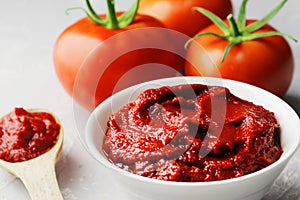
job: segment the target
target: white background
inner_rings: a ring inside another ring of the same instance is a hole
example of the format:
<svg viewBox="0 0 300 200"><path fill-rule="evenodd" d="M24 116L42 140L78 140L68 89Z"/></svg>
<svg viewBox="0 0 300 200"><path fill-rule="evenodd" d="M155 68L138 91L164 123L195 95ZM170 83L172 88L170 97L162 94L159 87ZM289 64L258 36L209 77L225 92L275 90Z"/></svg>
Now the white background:
<svg viewBox="0 0 300 200"><path fill-rule="evenodd" d="M59 83L54 70L52 56L54 43L61 32L74 22L85 16L81 11L74 11L69 15L64 14L66 9L77 6L85 6L84 1L76 0L0 0L0 115L4 115L17 106L28 108L45 108L56 114L61 119L65 132L65 142L61 158L56 164L59 184L66 200L87 199L96 199L111 200L120 199L122 195L110 180L105 171L87 152L83 146L78 135L84 123L79 124L74 115L73 99L65 91ZM300 199L300 195L297 188L300 184L298 180L300 171L299 166L300 153L298 152L283 175L276 183L268 196L273 199ZM290 34L300 40L300 0L290 0L275 18L270 23L279 30ZM0 200L30 199L21 182L0 168ZM296 66L294 78L289 91L284 99L300 114L300 44L289 41L292 47L295 58ZM249 0L248 18L261 18L277 4L279 0ZM100 13L106 11L105 0L94 2L96 10ZM119 10L128 8L132 1L115 0ZM235 11L238 7L240 0L233 0ZM286 174L291 175L288 183L284 178ZM83 111L82 116L87 116L88 113Z"/></svg>

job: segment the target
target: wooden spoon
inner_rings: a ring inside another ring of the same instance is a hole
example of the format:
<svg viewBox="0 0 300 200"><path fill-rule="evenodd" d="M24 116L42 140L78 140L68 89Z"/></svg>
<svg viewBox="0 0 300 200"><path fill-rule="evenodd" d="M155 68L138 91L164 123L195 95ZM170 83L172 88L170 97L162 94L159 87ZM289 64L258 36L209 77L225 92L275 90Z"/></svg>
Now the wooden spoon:
<svg viewBox="0 0 300 200"><path fill-rule="evenodd" d="M21 179L27 189L32 200L63 200L63 198L58 185L56 177L55 168L55 164L58 157L61 151L63 142L63 138L64 134L61 126L59 135L57 143L48 151L35 158L26 161L20 162L8 162L0 159L0 166ZM31 109L28 111L38 111L45 112L44 110L36 109ZM59 120L52 114L55 118L57 123L61 125Z"/></svg>

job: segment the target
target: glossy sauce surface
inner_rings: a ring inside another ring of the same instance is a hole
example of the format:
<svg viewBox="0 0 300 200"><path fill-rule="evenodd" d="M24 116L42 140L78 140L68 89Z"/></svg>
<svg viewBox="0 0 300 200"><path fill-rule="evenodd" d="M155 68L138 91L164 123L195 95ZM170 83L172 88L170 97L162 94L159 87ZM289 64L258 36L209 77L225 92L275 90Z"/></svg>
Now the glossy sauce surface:
<svg viewBox="0 0 300 200"><path fill-rule="evenodd" d="M20 162L32 159L46 152L52 148L57 142L61 127L56 121L54 117L50 113L44 112L29 112L22 108L15 108L13 111L0 119L0 159L10 162Z"/></svg>
<svg viewBox="0 0 300 200"><path fill-rule="evenodd" d="M119 167L133 173L143 176L161 180L187 182L215 181L239 177L262 169L279 159L283 151L280 144L280 127L273 113L262 107L241 99L230 93L228 89L221 87L196 84L188 85L189 84L147 90L139 95L135 101L125 106L119 111L110 117L105 139L103 145L103 149L109 160Z"/></svg>

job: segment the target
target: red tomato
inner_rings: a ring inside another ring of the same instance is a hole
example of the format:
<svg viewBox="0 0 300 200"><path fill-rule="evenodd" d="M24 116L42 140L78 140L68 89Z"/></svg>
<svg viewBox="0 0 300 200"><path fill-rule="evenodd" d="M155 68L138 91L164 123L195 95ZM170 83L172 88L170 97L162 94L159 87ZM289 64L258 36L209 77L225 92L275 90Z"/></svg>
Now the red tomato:
<svg viewBox="0 0 300 200"><path fill-rule="evenodd" d="M195 34L200 30L211 24L211 21L204 16L200 13L192 10L193 7L202 7L207 9L214 13L221 18L226 18L229 13L232 13L232 5L230 0L140 0L139 13L150 15L158 19L164 23L166 27L180 32L185 34L191 37Z"/></svg>
<svg viewBox="0 0 300 200"><path fill-rule="evenodd" d="M229 53L222 64L217 69L215 66L219 64L225 49L229 42L228 40L218 38L214 36L208 35L196 39L188 46L187 58L191 63L187 62L185 66L185 71L187 75L218 76L248 83L265 89L279 96L283 96L287 92L293 76L294 64L291 48L285 38L280 36L274 36L266 37L249 41L245 41L235 45L230 49ZM200 32L211 32L219 34L223 34L218 27L214 25L209 26ZM265 25L257 31L252 33L260 33L264 32L275 31L275 29L269 25ZM215 65L213 66L207 62L207 55ZM247 24L253 23L253 20L247 20ZM200 44L201 49L197 44Z"/></svg>
<svg viewBox="0 0 300 200"><path fill-rule="evenodd" d="M164 27L163 23L152 17L138 14L130 25L125 28L119 29L108 29L102 26L96 25L87 18L81 20L68 27L58 38L54 48L54 63L57 74L62 84L69 94L73 95L74 99L80 104L89 110L91 110L105 99L117 91L137 83L158 78L176 76L182 72L184 63L183 59L167 50L177 48L175 44L167 33L153 30L147 31L138 28L153 27ZM155 44L162 49L146 48L140 48L138 45L147 47ZM149 64L142 69L136 67L144 64ZM133 30L142 30L140 31L129 32ZM157 63L150 66L149 63ZM125 52L130 48L130 52ZM116 58L111 60L114 55ZM113 38L112 42L108 41Z"/></svg>

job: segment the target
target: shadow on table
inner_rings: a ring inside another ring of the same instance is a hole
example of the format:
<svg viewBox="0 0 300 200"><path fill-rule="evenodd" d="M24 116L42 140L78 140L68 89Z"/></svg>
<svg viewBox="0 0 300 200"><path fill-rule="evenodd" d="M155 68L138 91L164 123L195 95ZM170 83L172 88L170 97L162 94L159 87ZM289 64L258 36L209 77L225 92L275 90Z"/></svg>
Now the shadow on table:
<svg viewBox="0 0 300 200"><path fill-rule="evenodd" d="M295 110L299 117L300 115L300 96L298 96L288 95L283 98L294 110Z"/></svg>

